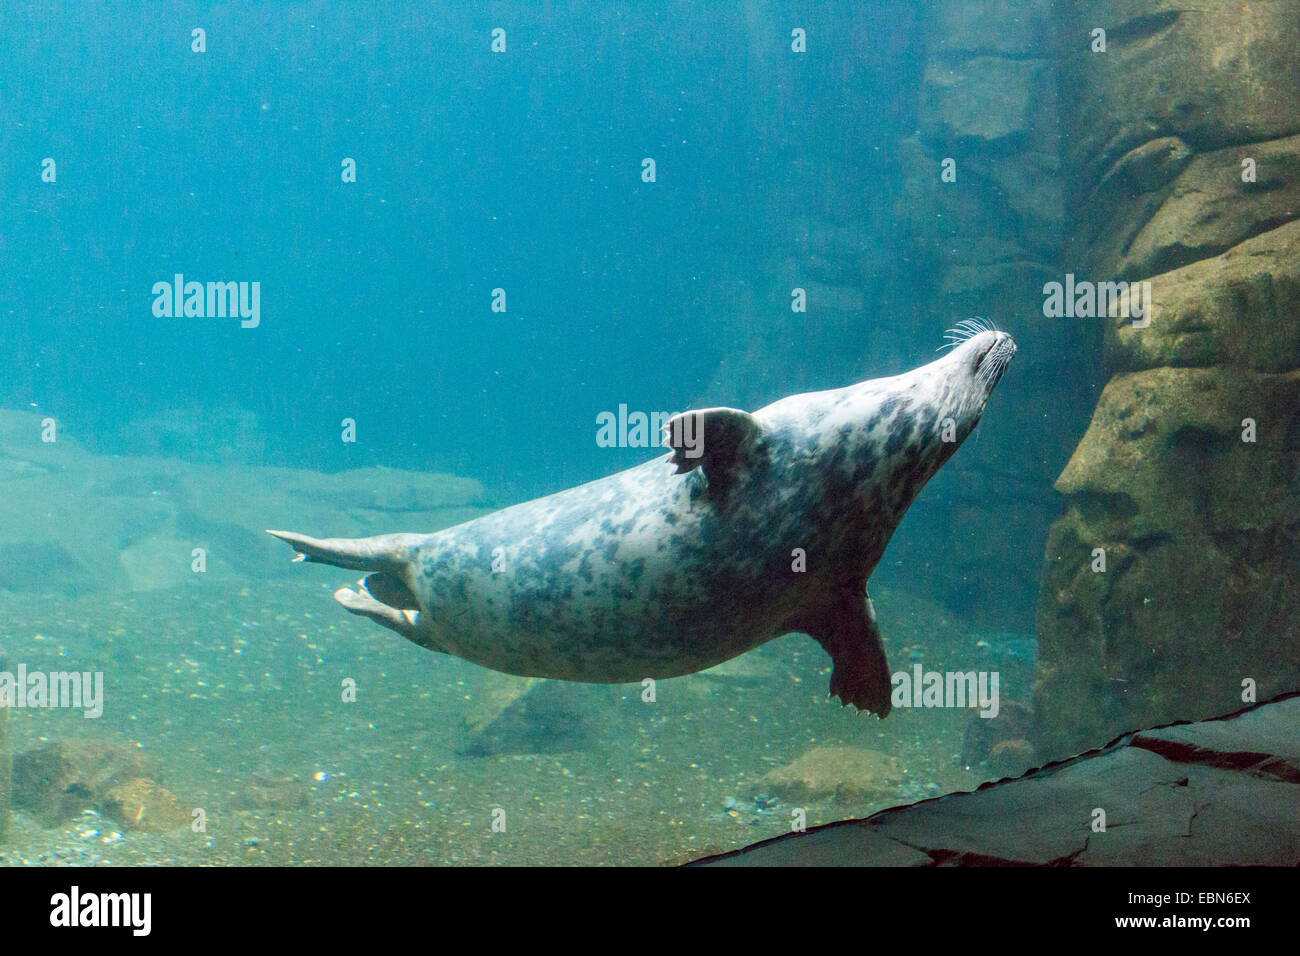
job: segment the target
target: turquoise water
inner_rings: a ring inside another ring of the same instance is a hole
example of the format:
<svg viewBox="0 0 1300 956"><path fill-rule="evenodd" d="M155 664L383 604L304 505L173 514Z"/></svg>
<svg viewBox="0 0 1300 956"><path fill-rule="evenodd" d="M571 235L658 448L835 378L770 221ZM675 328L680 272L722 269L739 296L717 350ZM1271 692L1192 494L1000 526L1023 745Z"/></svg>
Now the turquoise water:
<svg viewBox="0 0 1300 956"><path fill-rule="evenodd" d="M207 13L203 4L116 4L110 14L73 3L5 6L4 155L7 202L3 287L11 368L0 397L5 407L57 410L96 451L151 452L153 434L128 424L172 408L255 415L260 462L335 470L370 464L473 475L508 500L531 497L638 463L644 453L598 448L590 437L597 413L619 406L676 410L719 390L713 379L724 356L745 351L746 311L783 292L784 275L751 266L790 245L791 211L819 198L828 177L819 160L910 123L898 86L917 68L898 29L912 14L872 14L879 47L798 61L775 73L755 67L783 46L780 35L753 49L741 9L675 3L652 11L505 7L507 52L491 54L492 16L474 5L395 3L365 14L327 4L236 4ZM261 326L243 330L235 320L159 321L152 313L154 283L179 273L197 281L261 282ZM887 230L870 228L890 208L888 157L869 149L854 156L855 222L887 243ZM822 385L884 369L856 342L818 369ZM745 400L762 404L809 384L774 375ZM848 15L845 8L809 15L810 30L829 33ZM782 97L801 103L796 117L772 116L763 106ZM345 414L360 423L356 446L334 440ZM655 189L639 180L646 155L662 170ZM207 53L192 53L191 29L206 28ZM40 163L55 158L57 182L42 183ZM937 319L921 345L931 351L945 325ZM495 288L506 289L506 313L490 311ZM871 91L869 118L847 95ZM342 182L344 159L356 160L356 183ZM787 121L810 132L772 137Z"/></svg>

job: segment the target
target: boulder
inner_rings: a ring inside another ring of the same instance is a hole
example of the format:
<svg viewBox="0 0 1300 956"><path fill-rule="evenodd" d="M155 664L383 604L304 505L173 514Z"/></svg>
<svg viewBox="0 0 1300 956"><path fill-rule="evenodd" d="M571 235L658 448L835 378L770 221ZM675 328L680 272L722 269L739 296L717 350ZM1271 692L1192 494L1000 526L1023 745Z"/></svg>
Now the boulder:
<svg viewBox="0 0 1300 956"><path fill-rule="evenodd" d="M808 751L792 762L769 772L759 781L759 790L778 796L787 803L804 804L827 800L849 803L877 800L896 794L903 781L903 773L895 757L864 748L845 746L821 746Z"/></svg>
<svg viewBox="0 0 1300 956"><path fill-rule="evenodd" d="M166 832L188 826L193 818L172 793L153 780L141 776L111 784L105 791L99 803L102 814L114 820L128 830L156 833Z"/></svg>
<svg viewBox="0 0 1300 956"><path fill-rule="evenodd" d="M1003 700L996 717L986 718L974 713L969 719L963 738L961 763L968 768L987 763L989 770L998 777L1018 776L1038 763L1031 739L1035 730L1032 710L1024 704L1013 700Z"/></svg>
<svg viewBox="0 0 1300 956"><path fill-rule="evenodd" d="M152 777L155 762L138 747L107 740L52 740L13 757L13 802L16 807L32 812L48 827L75 817L85 809L100 807L117 786L131 780Z"/></svg>
<svg viewBox="0 0 1300 956"><path fill-rule="evenodd" d="M611 711L603 706L611 692L609 688L561 681L514 677L486 672L476 677L480 686L464 716L464 743L460 751L463 755L479 757L507 754L551 753L585 749L607 721Z"/></svg>

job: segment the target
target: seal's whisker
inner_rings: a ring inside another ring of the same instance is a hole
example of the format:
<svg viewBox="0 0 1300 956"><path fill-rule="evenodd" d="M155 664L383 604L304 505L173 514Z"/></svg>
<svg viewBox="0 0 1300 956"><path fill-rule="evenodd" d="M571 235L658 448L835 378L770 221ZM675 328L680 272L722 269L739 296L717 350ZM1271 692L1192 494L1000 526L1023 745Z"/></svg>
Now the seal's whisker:
<svg viewBox="0 0 1300 956"><path fill-rule="evenodd" d="M983 332L991 330L984 323L982 319L976 317L960 321L952 328L947 330L943 336L947 343L939 347L936 351L957 346Z"/></svg>

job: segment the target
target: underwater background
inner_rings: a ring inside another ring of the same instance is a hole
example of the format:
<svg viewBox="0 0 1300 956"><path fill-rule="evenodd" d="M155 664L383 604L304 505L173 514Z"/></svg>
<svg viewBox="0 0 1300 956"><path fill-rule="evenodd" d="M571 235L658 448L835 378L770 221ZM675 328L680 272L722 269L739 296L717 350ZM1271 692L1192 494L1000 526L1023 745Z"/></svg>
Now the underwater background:
<svg viewBox="0 0 1300 956"><path fill-rule="evenodd" d="M1126 730L1235 710L1247 679L1261 700L1299 686L1300 527L1300 13L1293 2L1209 5L1153 0L618 4L600 3L11 3L0 6L0 343L0 669L103 672L103 716L72 709L0 709L0 863L675 863L789 832L792 807L814 825L977 785L1104 744ZM997 672L1002 706L992 721L967 708L898 708L882 722L828 700L829 658L811 638L792 634L705 673L664 681L652 706L635 686L587 686L509 677L422 650L340 609L329 597L349 573L294 565L265 527L336 536L433 531L644 462L658 450L598 441L599 415L727 405L752 410L785 396L903 372L932 360L947 330L976 315L1013 334L1020 348L976 432L912 505L870 583L893 670ZM1146 282L1150 328L1116 308L1049 314L1048 285ZM168 285L182 281L238 283L256 315L176 315Z"/></svg>

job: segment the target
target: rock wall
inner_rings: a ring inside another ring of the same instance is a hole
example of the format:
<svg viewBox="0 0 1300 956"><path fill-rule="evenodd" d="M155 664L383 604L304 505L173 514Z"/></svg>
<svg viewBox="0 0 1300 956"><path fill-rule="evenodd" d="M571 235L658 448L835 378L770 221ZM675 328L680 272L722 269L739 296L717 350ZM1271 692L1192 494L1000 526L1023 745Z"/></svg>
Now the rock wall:
<svg viewBox="0 0 1300 956"><path fill-rule="evenodd" d="M1096 329L1043 321L1042 286L1061 275L1065 238L1053 9L1048 0L938 0L922 20L926 63L919 99L915 134L898 145L906 178L895 214L906 234L918 281L927 288L921 310L931 322L951 325L977 315L1014 334L1020 350L976 434L935 479L890 550L890 558L923 574L923 587L978 625L1030 631L1037 592L1035 569L1050 522L1059 511L1049 487L1083 431L1095 398L1088 390ZM954 162L955 182L940 178L945 159ZM951 544L936 555L934 541Z"/></svg>
<svg viewBox="0 0 1300 956"><path fill-rule="evenodd" d="M1062 109L1067 202L1076 225L1066 259L1083 278L1150 282L1152 306L1149 326L1117 316L1100 319L1109 378L1085 435L1056 483L1066 509L1049 534L1038 614L1039 670L1036 699L1040 752L1052 757L1094 746L1124 730L1221 712L1241 705L1244 680L1257 683L1259 699L1300 686L1300 260L1300 8L1293 2L1206 4L1177 0L1090 0L1059 5L1062 33ZM1106 30L1106 52L1091 51L1093 29ZM1095 548L1105 551L1105 571L1094 570Z"/></svg>

